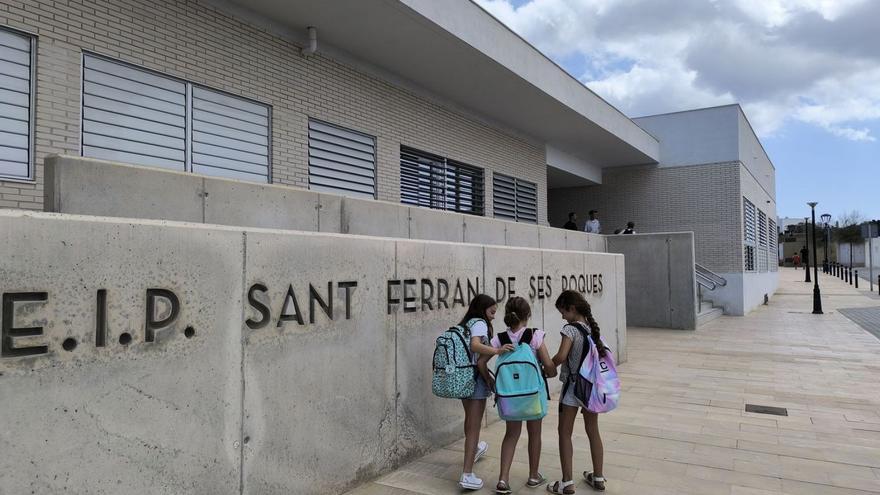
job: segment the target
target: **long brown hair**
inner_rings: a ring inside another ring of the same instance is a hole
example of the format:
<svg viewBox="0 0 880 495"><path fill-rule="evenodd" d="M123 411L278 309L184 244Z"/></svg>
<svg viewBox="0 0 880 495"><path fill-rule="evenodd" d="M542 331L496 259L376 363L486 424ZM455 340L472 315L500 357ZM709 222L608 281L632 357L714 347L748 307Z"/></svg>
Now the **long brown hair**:
<svg viewBox="0 0 880 495"><path fill-rule="evenodd" d="M576 312L585 318L590 328L591 337L596 346L600 356L605 356L607 348L601 340L600 329L592 314L591 307L584 297L580 292L572 290L565 290L559 295L554 306L558 309L568 309L573 307Z"/></svg>
<svg viewBox="0 0 880 495"><path fill-rule="evenodd" d="M488 336L491 340L493 336L493 331L492 322L487 318L486 313L489 308L497 304L494 298L485 294L480 294L475 296L473 300L470 303L467 311L459 325L463 327L466 327L467 322L475 318L484 320L487 324L488 328Z"/></svg>
<svg viewBox="0 0 880 495"><path fill-rule="evenodd" d="M521 323L527 321L531 315L531 309L529 304L523 297L516 296L509 299L505 306L504 322L511 330Z"/></svg>

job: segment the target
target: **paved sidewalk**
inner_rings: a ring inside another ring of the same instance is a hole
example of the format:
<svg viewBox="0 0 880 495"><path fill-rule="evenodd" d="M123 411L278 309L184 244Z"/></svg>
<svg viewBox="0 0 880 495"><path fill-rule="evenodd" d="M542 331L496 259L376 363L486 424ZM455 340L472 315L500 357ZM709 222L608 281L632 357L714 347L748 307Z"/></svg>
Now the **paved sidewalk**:
<svg viewBox="0 0 880 495"><path fill-rule="evenodd" d="M839 308L877 307L879 303L837 280L820 274L825 315L812 315L812 284L803 283L803 270L781 269L779 294L745 318L721 317L694 332L629 328L629 361L621 366L624 390L620 409L599 419L606 450L606 473L609 494L808 495L850 495L880 493L880 341L838 312ZM356 495L457 494L463 442L456 442L350 493ZM489 454L475 469L487 484L481 493L491 493L497 478L499 448L504 426L498 422L484 429L483 438L491 444ZM549 479L559 478L555 428L555 402L544 424L542 470ZM524 487L527 473L524 433L510 480L517 494L541 493ZM590 468L587 439L582 431L575 438L575 461L580 470ZM743 412L745 403L788 408L788 417ZM590 488L580 482L577 493L593 493Z"/></svg>

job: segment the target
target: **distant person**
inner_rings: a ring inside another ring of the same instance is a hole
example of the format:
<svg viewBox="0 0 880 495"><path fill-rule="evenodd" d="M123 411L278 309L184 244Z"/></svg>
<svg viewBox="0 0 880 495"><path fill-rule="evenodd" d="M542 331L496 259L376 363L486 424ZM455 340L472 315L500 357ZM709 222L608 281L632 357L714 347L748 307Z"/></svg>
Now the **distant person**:
<svg viewBox="0 0 880 495"><path fill-rule="evenodd" d="M801 259L805 265L805 267L809 267L809 251L805 244L801 250L800 252L801 256Z"/></svg>
<svg viewBox="0 0 880 495"><path fill-rule="evenodd" d="M600 230L600 223L598 219L598 210L590 210L588 214L589 214L589 220L585 223L584 232L597 234L601 233Z"/></svg>
<svg viewBox="0 0 880 495"><path fill-rule="evenodd" d="M576 225L577 220L577 216L575 212L569 212L568 217L568 221L564 225L564 229L573 230L578 230L577 223Z"/></svg>
<svg viewBox="0 0 880 495"><path fill-rule="evenodd" d="M627 227L623 230L622 234L636 234L636 232L634 228L634 222L631 221L627 223Z"/></svg>
<svg viewBox="0 0 880 495"><path fill-rule="evenodd" d="M792 258L792 262L794 266L795 269L797 270L800 265L801 261L800 255L796 253L795 253Z"/></svg>

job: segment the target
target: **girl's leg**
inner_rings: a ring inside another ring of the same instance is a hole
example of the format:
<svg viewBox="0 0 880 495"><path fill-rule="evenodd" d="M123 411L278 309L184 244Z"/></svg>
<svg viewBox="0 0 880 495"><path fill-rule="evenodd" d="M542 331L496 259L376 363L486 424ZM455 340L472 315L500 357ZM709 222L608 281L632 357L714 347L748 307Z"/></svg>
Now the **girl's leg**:
<svg viewBox="0 0 880 495"><path fill-rule="evenodd" d="M541 443L542 420L534 420L532 421L527 421L526 425L528 436L529 477L530 478L535 479L539 478L539 469L541 449L542 441Z"/></svg>
<svg viewBox="0 0 880 495"><path fill-rule="evenodd" d="M509 474L513 459L517 442L521 433L522 421L511 421L506 423L506 432L502 443L499 481L509 482Z"/></svg>
<svg viewBox="0 0 880 495"><path fill-rule="evenodd" d="M573 479L573 447L572 438L574 426L579 407L568 406L560 403L558 423L559 448L562 476L562 481L569 481Z"/></svg>
<svg viewBox="0 0 880 495"><path fill-rule="evenodd" d="M600 435L598 424L598 414L585 411L583 413L586 432L589 440L592 463L594 476L599 477L603 477L604 448Z"/></svg>
<svg viewBox="0 0 880 495"><path fill-rule="evenodd" d="M463 473L472 473L478 444L482 420L486 402L486 399L463 399L462 402L465 412L464 429L465 439L464 452Z"/></svg>

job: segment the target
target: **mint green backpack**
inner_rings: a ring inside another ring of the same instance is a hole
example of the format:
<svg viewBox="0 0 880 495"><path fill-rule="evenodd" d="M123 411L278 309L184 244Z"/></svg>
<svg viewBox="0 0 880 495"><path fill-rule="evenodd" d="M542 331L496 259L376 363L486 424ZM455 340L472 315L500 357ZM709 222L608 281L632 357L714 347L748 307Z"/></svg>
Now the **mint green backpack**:
<svg viewBox="0 0 880 495"><path fill-rule="evenodd" d="M475 320L470 320L465 327L457 325L448 329L436 339L433 361L432 391L436 396L444 398L466 399L474 394L476 368L473 364L470 342L471 335L470 328Z"/></svg>
<svg viewBox="0 0 880 495"><path fill-rule="evenodd" d="M497 358L496 366L495 389L496 404L501 419L507 421L527 421L540 419L547 415L548 409L549 389L534 351L529 345L533 335L533 329L526 329L514 351L503 354ZM508 332L498 333L499 342L503 345L512 343Z"/></svg>

